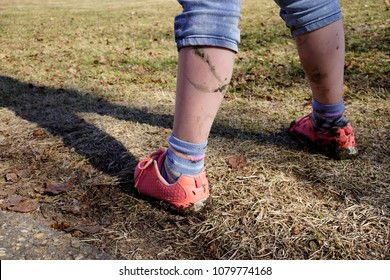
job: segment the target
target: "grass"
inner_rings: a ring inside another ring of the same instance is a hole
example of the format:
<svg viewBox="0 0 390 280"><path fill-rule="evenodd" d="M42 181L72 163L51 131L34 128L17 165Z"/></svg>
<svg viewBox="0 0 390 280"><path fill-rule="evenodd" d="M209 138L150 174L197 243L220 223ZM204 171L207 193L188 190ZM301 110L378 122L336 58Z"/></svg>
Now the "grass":
<svg viewBox="0 0 390 280"><path fill-rule="evenodd" d="M173 39L173 18L181 9L175 1L67 0L46 2L35 0L7 0L0 3L0 201L13 196L20 196L39 201L40 209L27 215L51 225L64 224L83 227L103 225L103 229L95 233L75 231L73 235L100 248L118 259L388 259L390 255L389 240L390 163L389 40L389 8L384 1L365 0L341 1L346 32L345 96L348 118L355 127L360 156L351 161L334 161L298 145L289 138L286 130L291 120L310 111L310 95L293 42L278 15L278 9L272 1L244 1L241 24L242 38L231 86L217 118L210 137L207 162L208 176L212 186L213 208L197 216L183 216L168 211L157 202L143 199L132 190L132 173L138 160L157 148L165 147L173 119L177 51ZM53 197L42 195L42 189L47 182L72 184L72 191ZM228 157L242 155L247 159L246 167L236 170L227 164ZM16 180L6 180L8 173L18 174ZM38 129L43 130L43 136L34 132Z"/></svg>

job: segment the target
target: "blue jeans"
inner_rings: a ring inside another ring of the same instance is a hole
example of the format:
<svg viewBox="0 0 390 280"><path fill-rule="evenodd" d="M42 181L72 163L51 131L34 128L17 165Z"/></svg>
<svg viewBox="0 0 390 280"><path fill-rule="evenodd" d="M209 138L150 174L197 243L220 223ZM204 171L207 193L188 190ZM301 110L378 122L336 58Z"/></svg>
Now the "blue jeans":
<svg viewBox="0 0 390 280"><path fill-rule="evenodd" d="M227 48L237 52L240 39L240 32L238 25L240 18L241 0L177 0L183 6L183 12L175 17L175 38L178 49L188 46L215 46ZM280 15L290 29L293 36L300 35L323 27L341 19L342 17L339 4L337 0L274 0L280 6Z"/></svg>

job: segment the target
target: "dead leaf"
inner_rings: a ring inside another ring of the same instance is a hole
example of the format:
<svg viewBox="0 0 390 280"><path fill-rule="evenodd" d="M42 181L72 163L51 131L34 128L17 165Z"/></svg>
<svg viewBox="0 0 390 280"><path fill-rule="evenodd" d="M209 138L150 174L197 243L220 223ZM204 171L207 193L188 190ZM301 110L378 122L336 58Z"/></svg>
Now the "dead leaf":
<svg viewBox="0 0 390 280"><path fill-rule="evenodd" d="M62 230L63 231L71 227L71 224L69 222L65 221L61 222L56 222L50 225L52 229L53 228L58 230Z"/></svg>
<svg viewBox="0 0 390 280"><path fill-rule="evenodd" d="M352 60L348 63L347 68L348 69L350 70L355 68L358 67L359 67L359 63L357 61L353 60Z"/></svg>
<svg viewBox="0 0 390 280"><path fill-rule="evenodd" d="M33 189L35 193L42 195L44 194L44 188L41 186L34 186Z"/></svg>
<svg viewBox="0 0 390 280"><path fill-rule="evenodd" d="M6 181L9 182L16 182L18 179L18 177L16 173L7 173L5 176Z"/></svg>
<svg viewBox="0 0 390 280"><path fill-rule="evenodd" d="M349 87L348 86L344 84L343 87L343 93L348 93L349 91Z"/></svg>
<svg viewBox="0 0 390 280"><path fill-rule="evenodd" d="M40 129L36 129L35 131L34 129L33 135L36 137L44 135L44 131Z"/></svg>
<svg viewBox="0 0 390 280"><path fill-rule="evenodd" d="M231 168L236 170L244 168L247 164L247 160L246 159L243 155L238 155L240 156L232 156L228 158L228 163Z"/></svg>
<svg viewBox="0 0 390 280"><path fill-rule="evenodd" d="M299 234L302 229L303 228L299 225L297 226L295 226L291 231L292 234L295 235Z"/></svg>
<svg viewBox="0 0 390 280"><path fill-rule="evenodd" d="M212 243L211 243L209 247L209 251L211 254L215 252L216 250L216 246L214 242Z"/></svg>
<svg viewBox="0 0 390 280"><path fill-rule="evenodd" d="M13 197L4 201L2 207L3 209L11 211L24 213L31 212L37 210L39 205L38 204L36 200L26 200L25 198L19 197Z"/></svg>
<svg viewBox="0 0 390 280"><path fill-rule="evenodd" d="M3 185L5 186L0 186L0 196L6 197L10 197L10 196L15 194L17 189L17 186L11 185L12 186L8 185L7 186Z"/></svg>
<svg viewBox="0 0 390 280"><path fill-rule="evenodd" d="M32 172L32 169L31 168L27 168L27 169L20 170L16 172L17 176L20 178L25 178L29 176Z"/></svg>
<svg viewBox="0 0 390 280"><path fill-rule="evenodd" d="M165 128L161 130L160 135L163 137L167 137L165 136L170 135L171 131L171 129L167 129Z"/></svg>
<svg viewBox="0 0 390 280"><path fill-rule="evenodd" d="M101 230L104 226L102 225L96 225L94 226L77 226L69 227L63 230L68 233L76 231L79 231L85 233L92 234L96 233Z"/></svg>
<svg viewBox="0 0 390 280"><path fill-rule="evenodd" d="M0 154L0 159L8 159L12 158L12 155L8 154Z"/></svg>
<svg viewBox="0 0 390 280"><path fill-rule="evenodd" d="M96 59L94 60L94 64L97 64L95 65L100 64L104 65L108 64L108 60L106 58L102 57L98 58L100 59Z"/></svg>
<svg viewBox="0 0 390 280"><path fill-rule="evenodd" d="M68 67L68 72L72 74L78 74L76 73L80 72L80 68L79 67L73 68L75 67L70 67L69 69Z"/></svg>
<svg viewBox="0 0 390 280"><path fill-rule="evenodd" d="M66 183L60 184L50 183L46 183L45 186L44 190L44 194L52 195L56 195L60 194L64 192L70 191L72 188L72 186L70 184Z"/></svg>

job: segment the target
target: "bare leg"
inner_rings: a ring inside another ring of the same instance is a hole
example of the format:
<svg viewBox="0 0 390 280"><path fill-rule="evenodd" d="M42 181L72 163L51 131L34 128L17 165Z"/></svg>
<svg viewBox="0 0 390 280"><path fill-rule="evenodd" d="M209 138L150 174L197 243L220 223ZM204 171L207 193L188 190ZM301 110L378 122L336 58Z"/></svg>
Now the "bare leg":
<svg viewBox="0 0 390 280"><path fill-rule="evenodd" d="M179 55L177 83L176 102L173 130L173 134L184 141L192 143L202 143L207 141L211 127L218 110L231 79L235 54L232 50L214 47L187 47L180 50Z"/></svg>
<svg viewBox="0 0 390 280"><path fill-rule="evenodd" d="M345 46L343 25L341 20L319 29L296 37L296 41L301 62L304 70L308 78L312 91L314 99L323 104L335 104L342 101L343 80L344 72Z"/></svg>

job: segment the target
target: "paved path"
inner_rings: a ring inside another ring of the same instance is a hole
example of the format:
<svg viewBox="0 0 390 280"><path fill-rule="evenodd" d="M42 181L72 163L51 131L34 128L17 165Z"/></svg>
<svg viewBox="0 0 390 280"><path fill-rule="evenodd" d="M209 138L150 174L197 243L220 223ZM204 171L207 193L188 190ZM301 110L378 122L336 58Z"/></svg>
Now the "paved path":
<svg viewBox="0 0 390 280"><path fill-rule="evenodd" d="M30 215L10 212L5 212L0 210L0 259L5 260L21 260L25 259L34 260L51 260L55 259L62 260L70 259L72 260L87 259L91 260L112 259L108 254L101 252L95 247L89 244L84 243L72 236L55 230L36 220L32 219Z"/></svg>

